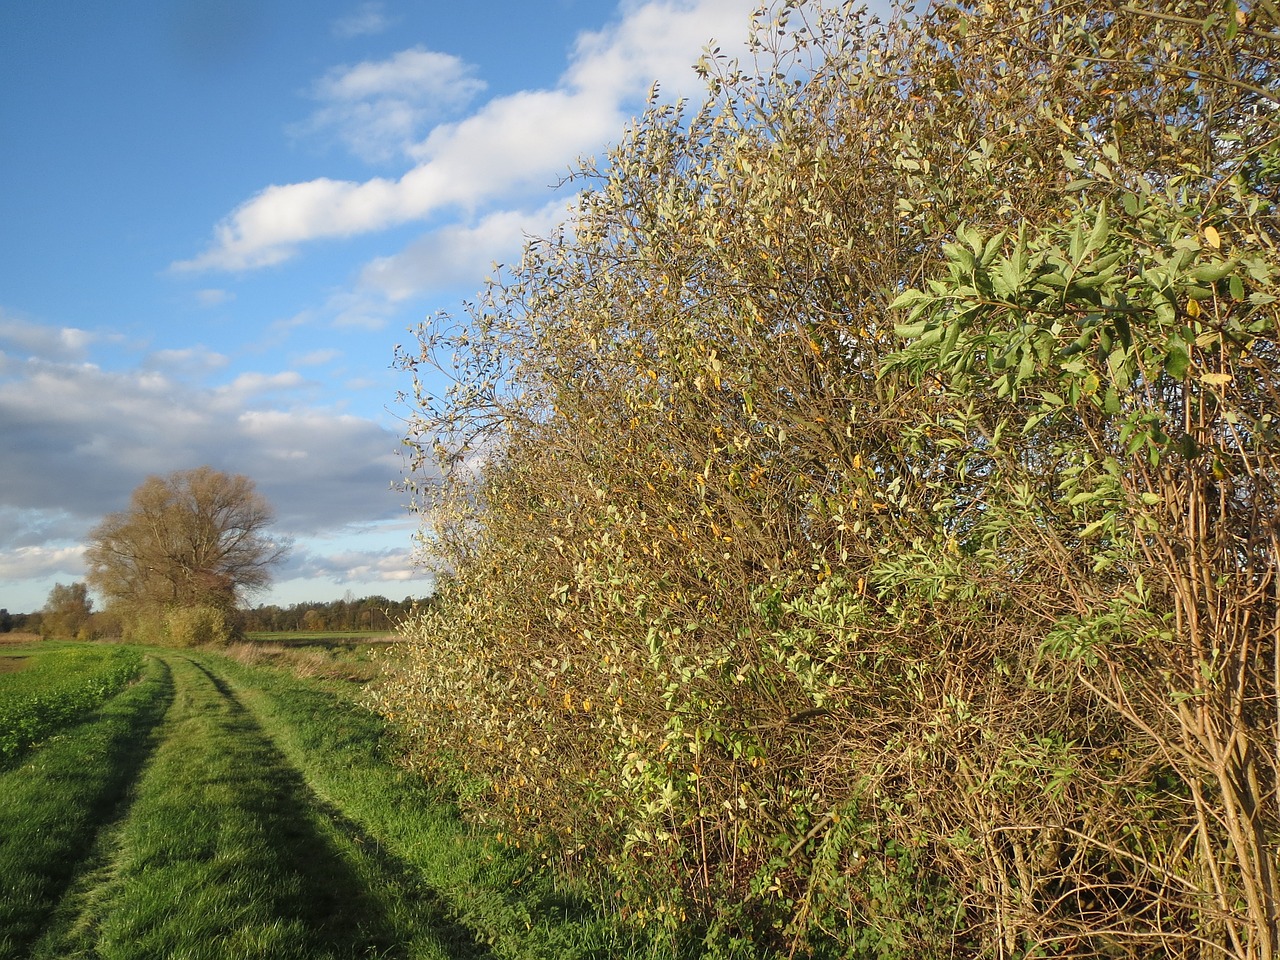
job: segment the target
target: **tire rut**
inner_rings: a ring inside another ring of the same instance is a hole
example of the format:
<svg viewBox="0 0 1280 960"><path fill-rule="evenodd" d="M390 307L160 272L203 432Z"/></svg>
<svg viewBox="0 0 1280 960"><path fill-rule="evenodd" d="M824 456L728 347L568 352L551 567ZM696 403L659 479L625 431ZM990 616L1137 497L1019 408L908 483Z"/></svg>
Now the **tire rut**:
<svg viewBox="0 0 1280 960"><path fill-rule="evenodd" d="M393 927L320 828L306 783L230 689L193 659L166 653L175 681L175 695L159 732L161 740L138 781L136 799L118 832L110 870L92 894L69 942L49 946L51 955L111 958L188 957L338 958L376 956L398 958Z"/></svg>

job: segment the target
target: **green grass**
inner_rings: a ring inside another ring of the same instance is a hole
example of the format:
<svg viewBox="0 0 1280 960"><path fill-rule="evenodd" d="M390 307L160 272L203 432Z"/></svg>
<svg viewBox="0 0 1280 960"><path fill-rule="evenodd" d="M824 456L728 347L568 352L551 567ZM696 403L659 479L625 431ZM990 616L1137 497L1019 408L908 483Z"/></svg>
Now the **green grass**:
<svg viewBox="0 0 1280 960"><path fill-rule="evenodd" d="M223 668L237 693L275 732L278 743L323 799L340 808L405 872L415 876L467 934L498 957L511 958L638 956L639 947L578 899L553 889L526 859L464 827L451 804L413 774L390 763L383 753L389 738L380 719L352 702L339 685L303 684L281 673L226 664Z"/></svg>
<svg viewBox="0 0 1280 960"><path fill-rule="evenodd" d="M139 782L136 799L120 830L105 884L92 895L69 940L58 946L57 955L110 958L328 958L388 955L396 932L333 842L321 812L314 806L304 783L233 694L195 659L169 656L177 693L160 732L160 743Z"/></svg>
<svg viewBox="0 0 1280 960"><path fill-rule="evenodd" d="M86 859L100 832L121 814L127 790L152 748L151 732L161 719L173 693L168 669L157 659L148 659L141 681L114 698L81 723L69 725L20 765L0 775L0 958L18 958L43 930Z"/></svg>
<svg viewBox="0 0 1280 960"><path fill-rule="evenodd" d="M64 718L9 771L0 773L0 960L199 958L422 958L428 960L654 957L581 901L556 890L530 862L463 824L447 800L393 761L394 743L380 718L355 703L360 684L333 679L300 680L293 660L273 660L277 667L240 663L213 652L114 648L144 664L141 677L75 718ZM333 654L359 661L363 651L355 648Z"/></svg>
<svg viewBox="0 0 1280 960"><path fill-rule="evenodd" d="M44 737L99 705L136 676L141 664L139 654L130 648L115 646L94 646L50 643L37 646L5 648L5 656L27 655L24 669L0 673L0 770L10 766Z"/></svg>
<svg viewBox="0 0 1280 960"><path fill-rule="evenodd" d="M306 631L301 629L291 631L250 631L245 636L250 642L261 643L295 644L336 644L343 645L392 638L393 632L389 630Z"/></svg>

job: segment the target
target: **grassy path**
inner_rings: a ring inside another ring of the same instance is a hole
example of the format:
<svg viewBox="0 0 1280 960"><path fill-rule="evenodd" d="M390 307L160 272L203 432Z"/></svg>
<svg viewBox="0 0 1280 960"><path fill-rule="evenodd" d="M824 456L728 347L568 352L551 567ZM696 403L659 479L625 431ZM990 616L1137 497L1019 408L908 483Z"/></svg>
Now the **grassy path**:
<svg viewBox="0 0 1280 960"><path fill-rule="evenodd" d="M581 905L541 886L524 866L460 827L454 813L418 779L386 761L381 751L381 720L351 703L349 690L299 680L281 671L246 667L213 654L149 650L141 678L82 721L36 747L20 766L0 774L0 960L71 958L106 960L261 958L402 958L406 960L520 960L638 955Z"/></svg>

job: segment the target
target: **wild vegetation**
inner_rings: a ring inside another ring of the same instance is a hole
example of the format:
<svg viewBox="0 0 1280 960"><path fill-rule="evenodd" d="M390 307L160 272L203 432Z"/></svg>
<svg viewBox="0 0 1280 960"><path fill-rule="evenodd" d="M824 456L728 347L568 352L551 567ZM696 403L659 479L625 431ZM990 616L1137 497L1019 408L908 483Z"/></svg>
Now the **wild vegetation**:
<svg viewBox="0 0 1280 960"><path fill-rule="evenodd" d="M1135 956L1273 958L1280 954L1280 595L1278 529L1280 93L1280 12L1272 3L947 1L881 26L854 9L786 0L756 22L754 65L708 55L703 103L651 106L600 167L582 171L590 188L568 227L539 242L458 321L439 317L399 359L416 376L410 444L446 469L444 485L420 489L425 539L450 575L437 602L406 625L407 650L381 706L415 736L415 762L456 791L466 811L620 906L634 924L723 957L774 949L793 955L865 957ZM437 368L455 378L447 394L429 392Z"/></svg>
<svg viewBox="0 0 1280 960"><path fill-rule="evenodd" d="M86 583L75 582L67 585L57 583L51 590L45 606L41 612L41 629L51 636L87 639L93 623L93 601L89 598Z"/></svg>

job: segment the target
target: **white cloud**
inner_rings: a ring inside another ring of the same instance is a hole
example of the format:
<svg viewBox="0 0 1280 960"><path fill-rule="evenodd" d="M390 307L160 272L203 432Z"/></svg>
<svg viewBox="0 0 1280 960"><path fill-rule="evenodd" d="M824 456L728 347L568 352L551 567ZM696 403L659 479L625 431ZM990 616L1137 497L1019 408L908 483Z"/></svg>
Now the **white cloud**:
<svg viewBox="0 0 1280 960"><path fill-rule="evenodd" d="M390 26L391 22L384 12L384 5L380 2L364 2L352 13L334 21L331 28L333 35L343 39L375 35L384 31Z"/></svg>
<svg viewBox="0 0 1280 960"><path fill-rule="evenodd" d="M333 69L316 84L312 95L324 105L296 130L301 133L334 134L353 154L369 162L383 162L404 154L429 123L455 112L482 91L486 84L474 77L472 68L455 56L418 47L396 53L391 58Z"/></svg>
<svg viewBox="0 0 1280 960"><path fill-rule="evenodd" d="M404 583L414 580L425 580L424 571L415 566L410 555L401 551L375 550L341 550L327 554L308 551L297 552L285 573L291 578L300 577L308 579L325 578L340 584L355 582L364 583Z"/></svg>
<svg viewBox="0 0 1280 960"><path fill-rule="evenodd" d="M0 549L0 580L11 579L42 579L64 573L76 579L83 575L84 567L83 557L84 549L82 545L70 546L24 546L6 550Z"/></svg>
<svg viewBox="0 0 1280 960"><path fill-rule="evenodd" d="M230 359L226 355L209 349L200 344L189 348L157 350L143 357L142 366L147 369L195 375L203 375L226 367Z"/></svg>
<svg viewBox="0 0 1280 960"><path fill-rule="evenodd" d="M297 535L403 515L401 500L388 489L402 475L398 434L368 419L299 404L306 381L296 372L242 374L227 386L211 389L186 384L157 371L107 372L93 366L30 361L0 382L0 512L11 517L63 510L73 523L63 521L56 534L64 538L75 523L87 525L126 503L130 492L147 475L208 464L252 476L289 524L286 532ZM0 522L0 550L45 542L54 533L22 529ZM280 409L280 400L294 402Z"/></svg>
<svg viewBox="0 0 1280 960"><path fill-rule="evenodd" d="M360 286L381 296L392 303L401 302L431 289L473 282L476 277L484 276L494 262L512 262L518 258L528 237L545 235L566 217L565 200L558 199L534 212L498 211L483 217L475 226L452 225L424 236L396 255L374 259L361 272Z"/></svg>
<svg viewBox="0 0 1280 960"><path fill-rule="evenodd" d="M248 372L239 375L228 384L216 388L213 392L217 404L220 409L239 410L263 395L283 392L293 392L306 385L304 378L294 370L274 373Z"/></svg>
<svg viewBox="0 0 1280 960"><path fill-rule="evenodd" d="M235 299L235 295L227 290L210 288L197 291L195 295L199 305L203 307L214 307L231 301Z"/></svg>
<svg viewBox="0 0 1280 960"><path fill-rule="evenodd" d="M213 245L196 257L173 264L175 270L246 270L279 263L295 255L300 244L318 239L348 237L427 218L449 208L469 209L533 188L546 188L567 172L577 156L593 153L621 134L624 118L640 104L654 80L661 81L667 96L696 92L700 86L691 68L709 39L730 37L744 42L753 4L744 0L654 0L626 5L621 19L602 30L580 36L562 80L554 89L530 90L492 99L464 120L440 125L408 152L418 164L398 178L377 177L361 182L320 178L305 182L270 186L235 209L215 228ZM404 71L388 61L331 76L332 91L379 91ZM404 120L390 113L379 119L397 130Z"/></svg>
<svg viewBox="0 0 1280 960"><path fill-rule="evenodd" d="M297 357L293 361L294 365L302 367L315 366L322 366L342 357L343 352L335 348L329 348L309 352Z"/></svg>
<svg viewBox="0 0 1280 960"><path fill-rule="evenodd" d="M341 330L354 330L375 331L383 329L395 311L395 304L383 296L364 290L342 290L331 295L326 306L332 317L331 324L333 328Z"/></svg>
<svg viewBox="0 0 1280 960"><path fill-rule="evenodd" d="M667 100L701 93L701 84L691 69L708 43L714 41L726 51L743 50L751 13L758 4L732 0L661 0L657 2L625 3L622 23L579 35L569 67L561 81L570 88L595 91L621 101L647 91L655 81L660 84Z"/></svg>

